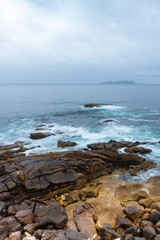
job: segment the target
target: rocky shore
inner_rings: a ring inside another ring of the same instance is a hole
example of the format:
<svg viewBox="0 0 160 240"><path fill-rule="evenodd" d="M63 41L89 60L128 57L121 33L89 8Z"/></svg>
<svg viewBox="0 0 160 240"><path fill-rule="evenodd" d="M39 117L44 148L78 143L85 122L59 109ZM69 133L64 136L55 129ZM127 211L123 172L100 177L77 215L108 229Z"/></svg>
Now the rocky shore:
<svg viewBox="0 0 160 240"><path fill-rule="evenodd" d="M52 239L63 240L83 240L87 239L100 240L116 239L116 238L128 240L133 239L160 239L160 193L159 189L160 177L155 177L143 183L129 183L117 180L116 176L127 172L134 176L141 171L156 167L156 163L146 161L144 156L153 150L145 148L145 142L121 142L111 141L107 143L89 144L85 150L76 150L30 156L25 156L25 150L27 150L27 145L21 142L6 146L0 146L0 239L13 240L33 240L38 239L47 240ZM72 142L59 142L59 147L72 146L77 145ZM123 152L120 150L126 148Z"/></svg>

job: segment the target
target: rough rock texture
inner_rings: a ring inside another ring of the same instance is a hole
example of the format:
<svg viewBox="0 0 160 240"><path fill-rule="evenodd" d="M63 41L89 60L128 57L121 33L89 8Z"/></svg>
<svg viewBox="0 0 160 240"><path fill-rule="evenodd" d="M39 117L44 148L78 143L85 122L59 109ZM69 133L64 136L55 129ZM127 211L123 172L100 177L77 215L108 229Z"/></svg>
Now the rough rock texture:
<svg viewBox="0 0 160 240"><path fill-rule="evenodd" d="M49 194L48 197L52 197L59 193L68 192L69 190L78 189L86 185L86 183L96 178L105 174L111 173L114 169L118 167L122 167L129 168L130 165L137 165L143 162L145 159L135 154L120 154L116 152L109 151L103 150L98 150L96 151L90 151L86 152L78 151L71 151L55 153L51 153L34 156L29 156L17 158L13 159L12 162L8 162L4 165L6 170L0 177L0 201L5 201L10 202L13 200L17 202L20 202L31 197L42 196Z"/></svg>
<svg viewBox="0 0 160 240"><path fill-rule="evenodd" d="M136 153L146 154L152 152L152 150L147 148L141 147L128 147L130 148L126 148L125 151L125 152Z"/></svg>
<svg viewBox="0 0 160 240"><path fill-rule="evenodd" d="M146 171L150 169L155 168L157 167L157 163L149 161L146 161L142 163L138 166L136 166L133 170L132 169L130 173L132 176L136 176L140 171Z"/></svg>

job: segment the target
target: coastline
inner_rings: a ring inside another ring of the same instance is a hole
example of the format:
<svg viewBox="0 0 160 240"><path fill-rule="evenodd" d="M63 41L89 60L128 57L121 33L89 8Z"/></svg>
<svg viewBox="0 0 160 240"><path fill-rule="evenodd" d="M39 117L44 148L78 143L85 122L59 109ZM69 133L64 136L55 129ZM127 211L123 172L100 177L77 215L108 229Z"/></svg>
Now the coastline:
<svg viewBox="0 0 160 240"><path fill-rule="evenodd" d="M135 175L150 168L156 167L155 163L146 161L144 156L152 150L141 146L145 146L146 142L121 142L111 141L106 143L89 144L87 149L79 150L75 150L29 156L23 156L27 146L21 142L17 142L9 146L4 146L0 148L5 158L0 165L0 197L2 208L1 212L2 218L0 225L4 229L0 234L2 240L15 231L24 236L30 234L35 239L52 239L52 235L59 240L59 234L65 235L68 234L79 236L74 239L114 239L118 237L125 239L126 235L125 231L133 226L138 226L137 231L144 219L145 209L142 209L139 200L144 199L149 199L153 206L159 201L160 194L158 190L159 182L159 177L152 178L144 183L129 183L116 177L128 173ZM124 209L128 206L123 203L136 207L136 211L143 210L137 222L126 215L126 217L130 223L127 228L119 230L116 225L117 219L121 218L124 214ZM46 209L55 207L59 209L63 224L56 225L51 216L47 216ZM8 228L12 221L17 223L19 228ZM79 209L83 209L76 215L72 214ZM123 153L118 150L126 148L126 152ZM33 219L24 221L24 219L28 219L31 214ZM138 232L135 232L136 236L140 236ZM17 152L12 152L14 148ZM10 214L10 209L14 210ZM141 236L144 234L142 230ZM39 222L39 217L42 222Z"/></svg>

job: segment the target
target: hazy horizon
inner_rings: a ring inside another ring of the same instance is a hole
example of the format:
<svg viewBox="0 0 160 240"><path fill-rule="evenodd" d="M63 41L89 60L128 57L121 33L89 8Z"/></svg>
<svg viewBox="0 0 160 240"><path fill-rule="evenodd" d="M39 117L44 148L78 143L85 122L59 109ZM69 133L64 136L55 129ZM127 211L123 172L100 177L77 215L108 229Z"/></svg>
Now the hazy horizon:
<svg viewBox="0 0 160 240"><path fill-rule="evenodd" d="M1 75L0 80L0 84L97 84L109 81L124 81L122 80L134 81L138 84L160 84L160 67L159 69L160 57L159 53L160 45L160 3L158 0L152 1L124 0L120 1L116 0L87 0L83 2L79 0L45 1L39 0L6 0L0 2L0 71Z"/></svg>

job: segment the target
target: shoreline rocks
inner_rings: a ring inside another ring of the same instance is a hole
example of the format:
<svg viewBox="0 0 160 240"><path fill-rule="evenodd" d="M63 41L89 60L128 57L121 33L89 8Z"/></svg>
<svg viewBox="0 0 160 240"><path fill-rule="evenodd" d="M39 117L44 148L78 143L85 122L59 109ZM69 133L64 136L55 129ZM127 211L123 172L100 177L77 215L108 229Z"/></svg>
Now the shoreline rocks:
<svg viewBox="0 0 160 240"><path fill-rule="evenodd" d="M58 141L57 146L59 148L63 148L76 146L77 144L78 143L67 141Z"/></svg>
<svg viewBox="0 0 160 240"><path fill-rule="evenodd" d="M99 104L95 104L89 103L91 104L84 104L83 106L87 108L89 108L100 107L100 105Z"/></svg>

